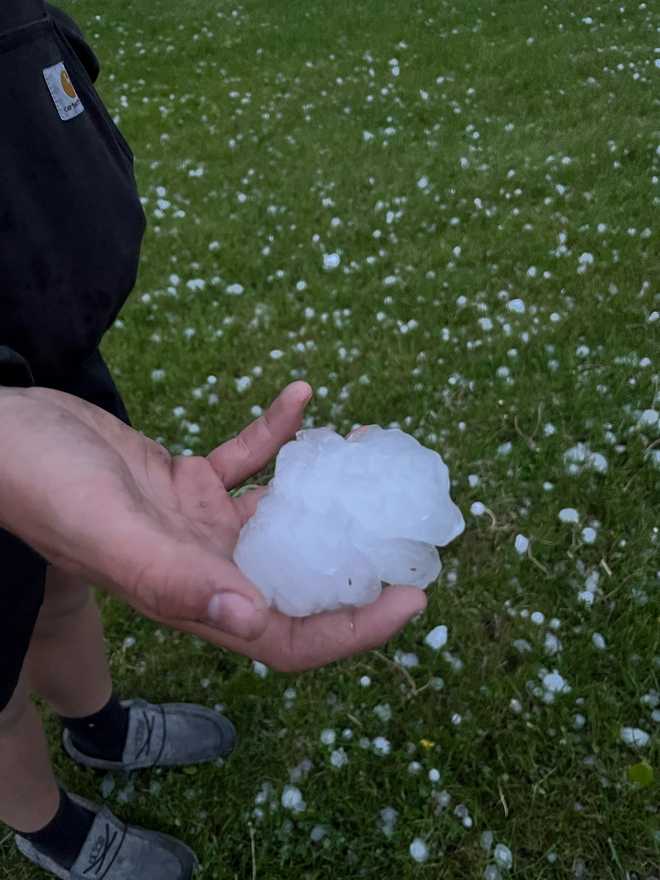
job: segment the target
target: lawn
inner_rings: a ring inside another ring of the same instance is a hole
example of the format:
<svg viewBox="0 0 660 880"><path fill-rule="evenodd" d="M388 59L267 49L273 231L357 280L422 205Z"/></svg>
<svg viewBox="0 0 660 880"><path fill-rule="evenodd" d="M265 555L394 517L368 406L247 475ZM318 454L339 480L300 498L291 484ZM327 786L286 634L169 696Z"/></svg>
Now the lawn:
<svg viewBox="0 0 660 880"><path fill-rule="evenodd" d="M241 743L226 765L113 779L69 766L55 748L57 727L49 721L59 777L70 789L108 805L126 820L181 836L201 858L200 880L379 878L651 880L660 877L660 552L660 244L657 227L660 199L660 17L650 3L519 0L236 0L112 0L61 0L82 26L103 64L98 89L135 152L135 170L149 223L138 284L103 346L136 426L180 454L205 453L246 424L293 378L304 378L316 388L307 423L346 431L359 422L399 426L445 457L468 528L443 554L443 574L429 590L429 610L383 650L291 678L151 624L111 600L103 599L114 676L121 695L222 705L238 727ZM0 876L20 880L45 877L14 855L10 837L1 834ZM448 628L448 644L435 652L423 640L440 623Z"/></svg>

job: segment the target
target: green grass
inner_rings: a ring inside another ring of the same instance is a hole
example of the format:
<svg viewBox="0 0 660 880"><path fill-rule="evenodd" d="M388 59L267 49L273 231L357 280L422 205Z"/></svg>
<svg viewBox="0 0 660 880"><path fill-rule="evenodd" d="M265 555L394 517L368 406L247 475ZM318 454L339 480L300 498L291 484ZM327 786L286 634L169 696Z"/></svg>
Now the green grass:
<svg viewBox="0 0 660 880"><path fill-rule="evenodd" d="M516 878L645 878L660 876L658 729L644 696L660 690L658 571L658 428L639 426L640 411L658 407L658 305L660 176L657 26L651 4L418 0L196 2L70 0L62 5L80 21L103 64L99 90L135 151L137 177L150 223L137 288L103 346L137 427L177 451L205 452L238 430L293 377L329 389L309 407L310 424L348 429L355 423L399 424L445 456L469 527L444 554L444 575L429 591L429 611L382 651L292 679L272 673L260 680L249 662L155 627L108 599L103 600L115 683L122 694L225 704L242 741L226 766L139 775L128 804L119 799L121 779L107 801L124 819L179 835L199 853L203 878L480 878L491 859L479 844L483 830L511 848ZM628 782L628 770L642 758L620 740L621 726L641 727L653 736L642 756L654 767L656 782L644 789ZM563 455L580 441L608 457L607 473L567 474ZM300 786L308 808L295 816L278 805L291 770L307 757L314 765ZM100 800L100 777L73 768L57 757L58 774L71 789ZM572 690L547 705L536 691L543 669L562 673ZM8 837L2 844L0 873L15 880L42 877L15 857ZM440 622L449 626L449 649L463 669L423 645L424 634ZM319 734L333 728L350 760L335 770ZM562 651L549 657L544 646L549 620L558 618ZM592 570L601 574L592 608L576 598ZM273 806L254 816L255 797L265 782L273 784ZM390 838L381 831L379 812L390 805L400 814ZM419 866L408 853L415 836L427 842L430 860ZM417 653L419 665L405 673L392 661L397 650ZM390 739L389 756L360 747L360 737ZM513 547L518 532L530 537L533 559L518 556ZM579 528L558 522L564 506L580 511ZM341 253L340 269L324 272L322 253ZM581 528L598 521L596 543L584 543ZM493 519L468 514L477 499L492 511ZM160 185L172 206L154 217ZM508 312L505 299L522 298L525 314ZM329 832L319 845L309 839L317 823ZM454 814L461 803L470 811L471 829ZM384 723L372 710L389 703L392 719ZM252 386L239 394L234 379L252 375ZM205 279L204 290L188 291L187 280ZM603 634L607 650L595 649L592 634ZM245 288L241 297L225 293L234 282ZM443 778L433 785L426 775L435 766ZM533 610L546 615L543 626L530 622ZM595 260L578 273L584 252Z"/></svg>

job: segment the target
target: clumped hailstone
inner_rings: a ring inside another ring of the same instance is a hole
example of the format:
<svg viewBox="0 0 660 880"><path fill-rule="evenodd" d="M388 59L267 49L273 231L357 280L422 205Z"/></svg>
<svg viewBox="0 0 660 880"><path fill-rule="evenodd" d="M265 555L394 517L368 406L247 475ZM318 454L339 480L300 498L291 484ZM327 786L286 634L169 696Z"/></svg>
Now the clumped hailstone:
<svg viewBox="0 0 660 880"><path fill-rule="evenodd" d="M294 617L347 606L366 605L379 597L384 582L426 588L440 574L441 564L436 546L445 546L464 531L463 516L450 497L449 472L440 455L400 430L372 426L345 439L327 427L300 431L296 440L286 444L278 455L274 478L254 515L241 531L234 558L241 571L256 584L273 607Z"/></svg>

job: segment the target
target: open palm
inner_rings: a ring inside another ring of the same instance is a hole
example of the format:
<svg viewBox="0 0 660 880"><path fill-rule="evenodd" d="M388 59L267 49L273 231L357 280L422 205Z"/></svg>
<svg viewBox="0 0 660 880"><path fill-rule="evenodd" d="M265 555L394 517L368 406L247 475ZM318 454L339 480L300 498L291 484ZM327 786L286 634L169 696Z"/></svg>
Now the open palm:
<svg viewBox="0 0 660 880"><path fill-rule="evenodd" d="M254 489L235 499L228 493L264 466L297 431L312 390L304 382L289 385L262 416L206 457L172 457L164 448L103 411L72 396L51 390L1 391L0 408L4 428L0 448L4 461L0 478L0 524L21 537L54 565L103 587L146 616L180 630L191 632L210 642L288 671L309 668L382 644L426 605L423 592L409 587L390 587L372 606L293 619L270 609L257 589L233 563L233 553L241 527L254 512L261 492Z"/></svg>

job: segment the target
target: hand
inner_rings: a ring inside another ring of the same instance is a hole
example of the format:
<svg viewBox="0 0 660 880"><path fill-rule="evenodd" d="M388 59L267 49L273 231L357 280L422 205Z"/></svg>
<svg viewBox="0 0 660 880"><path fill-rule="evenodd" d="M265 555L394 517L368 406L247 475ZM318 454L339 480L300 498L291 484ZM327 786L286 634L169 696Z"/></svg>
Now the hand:
<svg viewBox="0 0 660 880"><path fill-rule="evenodd" d="M70 395L44 389L0 389L0 525L22 538L55 566L107 589L146 616L281 669L306 669L382 644L425 606L425 594L412 588L389 588L372 606L293 620L270 609L257 589L233 564L233 552L241 527L254 512L259 495L258 490L233 499L228 491L262 468L297 431L312 390L300 381L287 387L262 416L207 457L172 457L162 446L131 429L107 413Z"/></svg>

